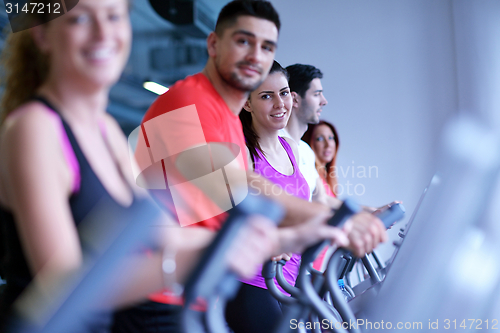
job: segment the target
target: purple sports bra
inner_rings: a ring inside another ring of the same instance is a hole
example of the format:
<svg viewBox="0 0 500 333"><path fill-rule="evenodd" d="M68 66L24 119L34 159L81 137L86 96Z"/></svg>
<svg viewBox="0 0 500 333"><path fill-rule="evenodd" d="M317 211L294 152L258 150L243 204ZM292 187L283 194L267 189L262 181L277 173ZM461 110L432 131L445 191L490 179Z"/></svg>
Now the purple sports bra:
<svg viewBox="0 0 500 333"><path fill-rule="evenodd" d="M276 194L279 191L285 191L290 194L305 200L309 200L309 187L306 180L301 173L297 164L296 159L290 146L284 138L279 137L279 141L285 150L293 166L294 171L292 175L284 175L271 166L265 157L258 151L259 157L255 158L254 171L274 183L269 190ZM301 258L299 254L293 254L292 257L283 268L283 274L288 283L295 286L295 281L298 275ZM261 274L262 266L260 266L257 275L250 280L240 279L244 283L266 289L265 281ZM282 292L288 295L278 284L275 279L275 283Z"/></svg>
<svg viewBox="0 0 500 333"><path fill-rule="evenodd" d="M281 173L272 166L269 163L259 150L258 153L259 157L255 159L254 170L257 173L276 184L270 189L276 193L280 190L285 191L289 194L305 200L309 200L309 187L306 180L301 173L297 164L296 159L290 146L284 138L278 137L281 144L285 150L294 168L294 173L291 175L285 175Z"/></svg>

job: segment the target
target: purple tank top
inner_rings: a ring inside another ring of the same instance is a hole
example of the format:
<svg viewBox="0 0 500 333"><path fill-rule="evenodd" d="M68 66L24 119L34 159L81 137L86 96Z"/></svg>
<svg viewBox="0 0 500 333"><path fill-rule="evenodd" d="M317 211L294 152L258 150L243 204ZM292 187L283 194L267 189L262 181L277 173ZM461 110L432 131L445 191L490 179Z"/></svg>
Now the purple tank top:
<svg viewBox="0 0 500 333"><path fill-rule="evenodd" d="M259 156L255 160L254 169L256 173L264 177L274 183L270 190L277 194L280 191L285 191L290 194L305 200L309 200L309 187L306 180L301 173L297 164L295 157L291 148L287 141L283 138L279 136L279 141L285 150L293 166L294 171L292 175L284 175L271 166L264 156L258 151ZM283 274L288 283L294 286L298 274L301 258L299 254L293 254L291 259L287 262L283 269ZM243 283L266 289L265 281L261 274L262 266L259 266L258 272L256 276L249 280L241 279ZM279 285L275 279L276 286L284 293L288 295Z"/></svg>

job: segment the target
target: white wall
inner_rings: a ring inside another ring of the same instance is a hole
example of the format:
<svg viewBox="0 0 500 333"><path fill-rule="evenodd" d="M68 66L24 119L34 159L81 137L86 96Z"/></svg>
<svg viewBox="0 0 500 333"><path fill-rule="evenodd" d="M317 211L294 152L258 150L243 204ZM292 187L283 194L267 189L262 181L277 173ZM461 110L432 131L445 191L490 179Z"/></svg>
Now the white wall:
<svg viewBox="0 0 500 333"><path fill-rule="evenodd" d="M457 63L459 98L459 106L461 111L478 115L496 129L500 129L500 1L494 0L473 1L463 0L455 0L453 4L453 10L455 26L455 36L457 48Z"/></svg>
<svg viewBox="0 0 500 333"><path fill-rule="evenodd" d="M340 183L358 184L358 200L363 203L378 206L396 199L403 200L407 210L411 213L423 189L427 184L435 170L434 158L437 139L444 120L451 114L456 113L458 104L452 6L450 1L420 0L352 0L272 0L283 21L276 60L285 66L295 63L313 64L324 72L323 85L324 93L329 103L323 110L322 118L334 123L338 129L341 143L337 165L345 171L351 166L348 177L340 176ZM352 175L353 164L358 172L373 165L378 168L378 177L372 172L372 178L362 178L362 173Z"/></svg>

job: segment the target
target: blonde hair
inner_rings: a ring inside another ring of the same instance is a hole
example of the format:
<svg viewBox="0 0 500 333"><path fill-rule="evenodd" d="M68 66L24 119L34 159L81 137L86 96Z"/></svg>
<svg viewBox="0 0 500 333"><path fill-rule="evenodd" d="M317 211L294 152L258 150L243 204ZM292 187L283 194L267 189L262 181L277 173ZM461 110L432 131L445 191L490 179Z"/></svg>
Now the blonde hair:
<svg viewBox="0 0 500 333"><path fill-rule="evenodd" d="M35 92L47 78L49 67L49 61L48 56L43 54L36 45L31 33L31 29L9 34L0 60L4 70L3 78L5 85L5 90L0 103L0 123L3 123L7 116L14 110L34 96Z"/></svg>
<svg viewBox="0 0 500 333"><path fill-rule="evenodd" d="M0 125L4 122L7 116L14 110L31 99L35 94L36 90L42 85L47 78L50 67L50 63L49 56L41 52L34 40L32 34L32 29L25 30L9 34L0 58L0 63L3 67L4 71L1 79L5 86L5 90L0 103ZM30 15L24 18L24 25L32 27L41 23L47 24L53 15L49 13ZM133 0L126 0L129 12L133 5ZM38 2L51 3L55 3L55 0L41 0Z"/></svg>

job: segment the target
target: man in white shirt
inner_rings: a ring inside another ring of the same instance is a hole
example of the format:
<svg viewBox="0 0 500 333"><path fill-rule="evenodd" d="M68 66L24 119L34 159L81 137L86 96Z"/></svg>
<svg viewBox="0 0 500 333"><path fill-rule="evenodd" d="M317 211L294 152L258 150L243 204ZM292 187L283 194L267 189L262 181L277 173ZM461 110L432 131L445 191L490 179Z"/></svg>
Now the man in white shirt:
<svg viewBox="0 0 500 333"><path fill-rule="evenodd" d="M286 68L290 76L289 83L290 89L293 99L293 108L286 128L282 130L282 135L291 138L297 143L299 150L299 167L301 172L307 181L311 192L310 198L321 202L333 207L338 207L339 200L327 195L315 166L315 154L309 145L301 139L301 138L308 128L308 124L317 124L323 107L328 103L323 94L323 88L321 83L322 73L318 68L310 65L294 64Z"/></svg>

